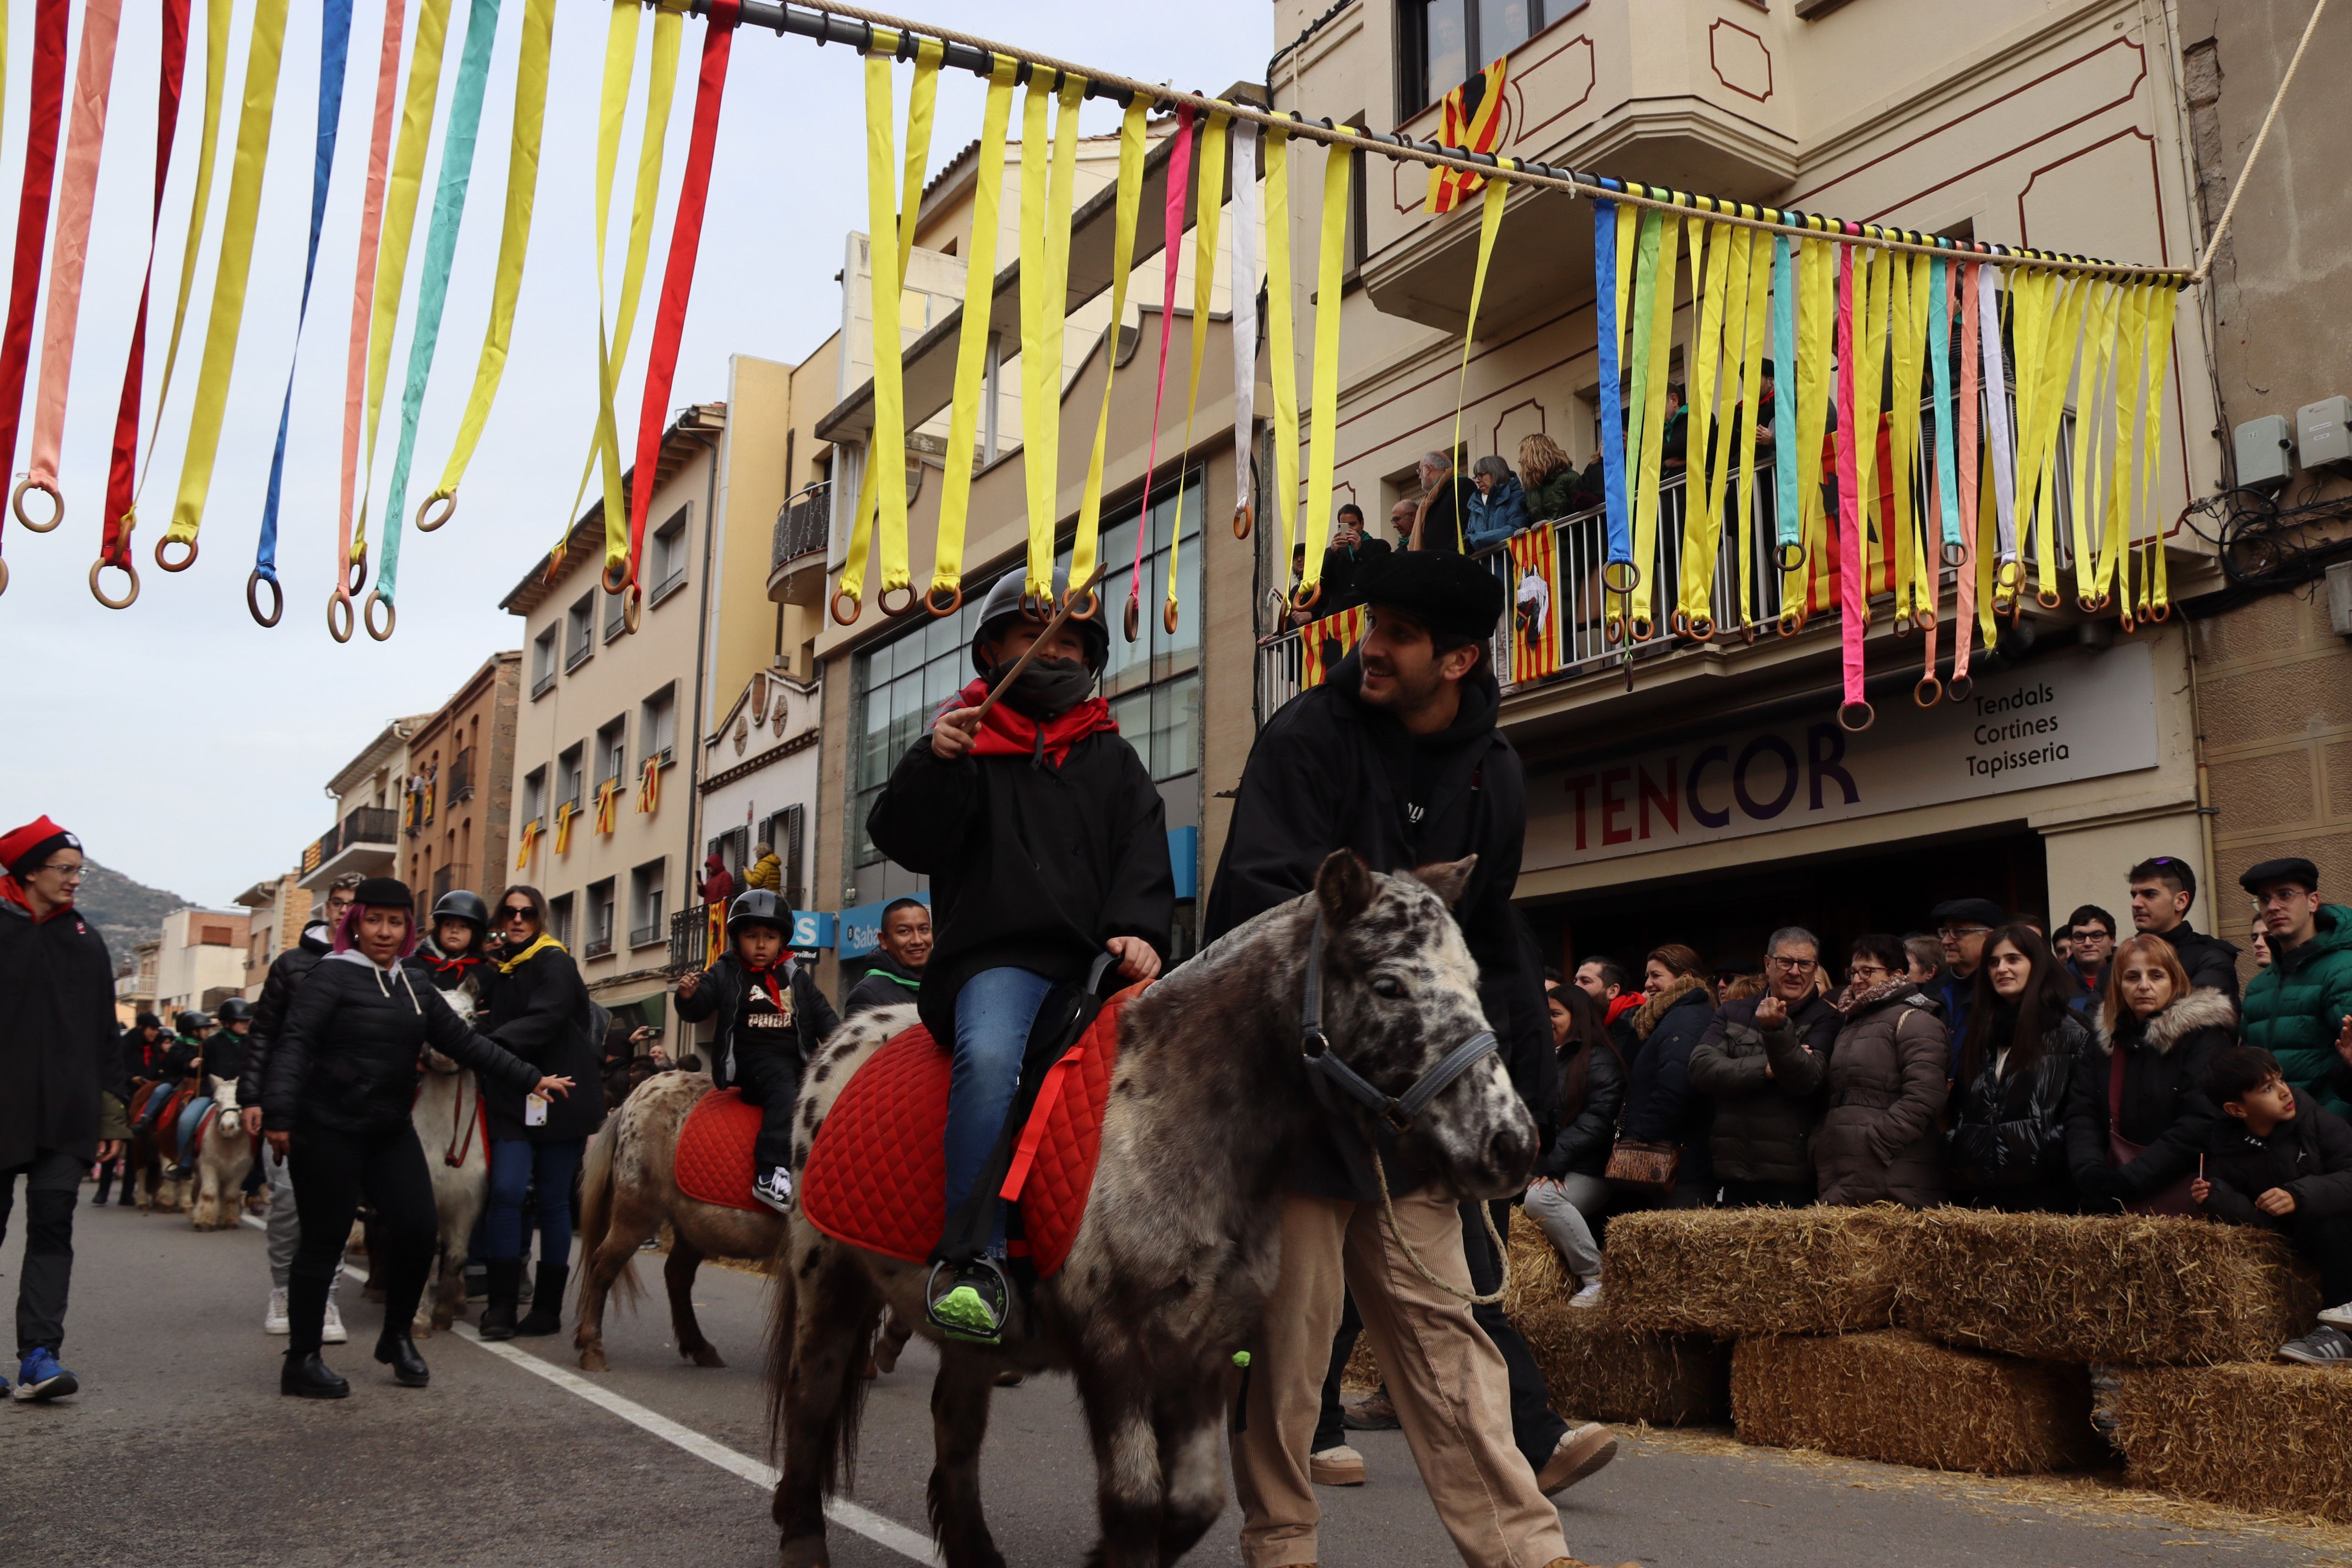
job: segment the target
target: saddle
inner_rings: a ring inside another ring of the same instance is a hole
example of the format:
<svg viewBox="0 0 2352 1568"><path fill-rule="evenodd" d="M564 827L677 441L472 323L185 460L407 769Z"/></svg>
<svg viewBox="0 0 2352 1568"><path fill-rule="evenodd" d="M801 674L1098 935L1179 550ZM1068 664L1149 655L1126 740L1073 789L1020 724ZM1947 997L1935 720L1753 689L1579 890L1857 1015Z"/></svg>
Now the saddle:
<svg viewBox="0 0 2352 1568"><path fill-rule="evenodd" d="M688 1198L709 1204L759 1213L771 1213L751 1195L754 1143L762 1127L763 1110L745 1101L738 1089L731 1088L705 1094L690 1110L679 1134L675 1155L675 1178L681 1192Z"/></svg>
<svg viewBox="0 0 2352 1568"><path fill-rule="evenodd" d="M821 1231L850 1245L919 1266L987 1235L993 1205L981 1201L951 1228L945 1205L945 1131L952 1058L918 1025L894 1037L860 1067L824 1119L811 1151L799 1190L800 1211ZM1041 1072L1028 1070L979 1196L1015 1204L1008 1221L1008 1250L1043 1280L1064 1264L1083 1218L1098 1158L1107 1102L1118 1053L1119 1015L1143 987L1137 984L1110 998L1075 1032L1052 1027L1045 1037L1059 1048Z"/></svg>

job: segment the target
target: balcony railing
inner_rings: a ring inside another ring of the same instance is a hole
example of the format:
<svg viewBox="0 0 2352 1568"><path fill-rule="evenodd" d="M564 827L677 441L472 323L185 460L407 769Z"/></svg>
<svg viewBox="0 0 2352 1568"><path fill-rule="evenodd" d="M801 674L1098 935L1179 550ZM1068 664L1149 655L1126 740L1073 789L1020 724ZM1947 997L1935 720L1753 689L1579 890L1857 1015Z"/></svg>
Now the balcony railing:
<svg viewBox="0 0 2352 1568"><path fill-rule="evenodd" d="M704 967L708 958L709 905L698 903L671 914L668 924L668 968L677 972L698 971Z"/></svg>
<svg viewBox="0 0 2352 1568"><path fill-rule="evenodd" d="M661 921L657 916L652 923L633 926L630 932L629 942L632 949L638 949L664 942L667 939L667 932Z"/></svg>
<svg viewBox="0 0 2352 1568"><path fill-rule="evenodd" d="M583 956L589 959L593 959L610 955L613 951L613 942L609 931L605 934L590 939L583 946Z"/></svg>
<svg viewBox="0 0 2352 1568"><path fill-rule="evenodd" d="M470 798L474 793L473 770L474 748L468 747L459 751L452 763L446 783L447 799L452 805Z"/></svg>
<svg viewBox="0 0 2352 1568"><path fill-rule="evenodd" d="M803 489L786 501L777 514L772 538L772 571L798 557L825 551L830 538L831 483L825 480Z"/></svg>

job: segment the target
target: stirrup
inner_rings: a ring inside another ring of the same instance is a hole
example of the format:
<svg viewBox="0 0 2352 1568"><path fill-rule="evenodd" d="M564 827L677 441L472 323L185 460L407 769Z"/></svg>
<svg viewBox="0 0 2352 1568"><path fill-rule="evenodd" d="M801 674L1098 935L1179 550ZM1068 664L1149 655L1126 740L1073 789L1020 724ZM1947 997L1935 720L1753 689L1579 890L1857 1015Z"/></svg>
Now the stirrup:
<svg viewBox="0 0 2352 1568"><path fill-rule="evenodd" d="M968 1343L992 1346L1002 1343L1012 1299L1010 1283L1000 1262L990 1257L979 1256L960 1264L942 1259L933 1265L925 1289L927 1318L948 1338ZM988 1300L980 1284L962 1277L969 1270L984 1271L995 1300ZM955 1268L959 1281L942 1294L937 1290L940 1270Z"/></svg>

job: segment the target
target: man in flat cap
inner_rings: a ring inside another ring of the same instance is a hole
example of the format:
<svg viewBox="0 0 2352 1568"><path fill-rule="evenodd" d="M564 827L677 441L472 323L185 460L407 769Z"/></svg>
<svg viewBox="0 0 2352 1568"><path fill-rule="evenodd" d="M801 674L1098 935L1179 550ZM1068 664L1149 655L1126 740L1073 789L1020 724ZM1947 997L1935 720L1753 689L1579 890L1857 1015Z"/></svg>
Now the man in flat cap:
<svg viewBox="0 0 2352 1568"><path fill-rule="evenodd" d="M1344 847L1382 873L1477 856L1454 911L1478 969L1481 1001L1514 1082L1540 1127L1556 1119L1558 1081L1538 959L1509 900L1520 866L1526 808L1521 761L1496 726L1500 694L1487 652L1506 600L1505 584L1481 562L1425 550L1394 555L1359 579L1370 616L1364 639L1324 683L1290 700L1261 731L1246 764L1206 912L1204 942L1313 889L1321 861ZM1557 1511L1546 1497L1606 1464L1616 1446L1605 1427L1570 1428L1551 1412L1531 1355L1496 1308L1470 1306L1389 1264L1379 1192L1356 1131L1333 1118L1293 1150L1282 1206L1282 1268L1250 1365L1245 1417L1233 1442L1245 1565L1257 1568L1317 1562L1318 1517L1308 1455L1346 1286L1373 1336L1392 1397L1437 1511L1466 1561L1543 1565L1567 1556ZM1399 1237L1457 1289L1494 1289L1499 1265L1475 1209L1422 1185L1393 1194Z"/></svg>
<svg viewBox="0 0 2352 1568"><path fill-rule="evenodd" d="M2247 984L2242 1005L2242 1043L2267 1050L2275 1058L2288 1084L2307 1093L2338 1116L2352 1116L2352 907L2323 902L2317 894L2318 868L2305 858L2284 858L2256 864L2241 877L2241 886L2252 896L2273 961Z"/></svg>
<svg viewBox="0 0 2352 1568"><path fill-rule="evenodd" d="M1941 1005L1949 1035L1949 1076L1957 1079L1977 970L1981 962L1984 945L1991 931L2007 922L2000 905L1981 898L1963 898L1938 904L1931 911L1932 927L1943 951L1944 963L1936 995Z"/></svg>

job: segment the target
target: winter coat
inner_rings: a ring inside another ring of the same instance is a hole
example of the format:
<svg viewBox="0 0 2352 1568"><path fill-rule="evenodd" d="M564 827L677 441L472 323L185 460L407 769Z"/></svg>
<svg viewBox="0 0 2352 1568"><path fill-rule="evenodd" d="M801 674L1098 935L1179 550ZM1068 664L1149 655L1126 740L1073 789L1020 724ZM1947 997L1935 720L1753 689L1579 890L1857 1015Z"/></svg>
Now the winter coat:
<svg viewBox="0 0 2352 1568"><path fill-rule="evenodd" d="M1683 1150L1676 1184L1711 1189L1716 1184L1709 1144L1712 1102L1691 1091L1690 1061L1693 1051L1713 1024L1714 1006L1705 982L1691 975L1652 994L1633 1016L1633 1028L1643 1043L1630 1067L1628 1096L1622 1131L1628 1140L1673 1143Z"/></svg>
<svg viewBox="0 0 2352 1568"><path fill-rule="evenodd" d="M371 1136L407 1125L418 1087L422 1049L427 1045L478 1073L487 1093L494 1088L518 1103L541 1075L539 1069L508 1053L459 1020L437 991L397 966L384 970L353 950L321 961L301 982L268 1054L261 1099L265 1128L307 1136L320 1132Z"/></svg>
<svg viewBox="0 0 2352 1568"><path fill-rule="evenodd" d="M2242 1120L2221 1112L2214 1121L2206 1151L2205 1172L2211 1186L2203 1206L2207 1214L2225 1221L2287 1231L2307 1219L2322 1219L2352 1212L2352 1128L2302 1089L2294 1089L2297 1116L2274 1127L2267 1138L2256 1139ZM2286 1216L2263 1214L2253 1203L2265 1190L2284 1186L2296 1198L2296 1209Z"/></svg>
<svg viewBox="0 0 2352 1568"><path fill-rule="evenodd" d="M2199 988L2143 1022L2127 1016L2112 1033L2103 1022L2093 1033L2095 1047L2078 1058L2066 1117L2066 1155L2078 1189L2088 1197L2103 1197L2096 1172L2109 1167L2109 1125L2126 1141L2143 1146L2143 1153L2118 1171L2127 1201L2146 1201L2195 1171L2196 1156L2208 1143L2216 1111L2203 1089L2204 1072L2214 1053L2233 1044L2237 1013L2231 1002L2215 990ZM2109 1102L2116 1050L2126 1058L2120 1106Z"/></svg>
<svg viewBox="0 0 2352 1568"><path fill-rule="evenodd" d="M203 1044L202 1056L203 1070L207 1079L220 1079L234 1083L241 1079L248 1052L249 1034L241 1037L224 1026L206 1037Z"/></svg>
<svg viewBox="0 0 2352 1568"><path fill-rule="evenodd" d="M1133 746L1114 729L1099 729L1072 741L1057 767L1049 756L992 755L941 760L925 732L902 757L868 816L868 832L875 845L899 866L929 877L935 935L918 1002L922 1020L939 1040L953 1039L956 997L971 976L996 966L1023 967L1056 983L1082 984L1111 937L1137 937L1165 955L1174 919L1174 888L1161 795Z"/></svg>
<svg viewBox="0 0 2352 1568"><path fill-rule="evenodd" d="M2242 1008L2243 1044L2269 1050L2279 1061L2284 1079L2340 1117L2352 1115L2352 1073L2333 1047L2346 1015L2352 1014L2352 907L2326 903L2317 910L2313 940L2282 952L2248 984Z"/></svg>
<svg viewBox="0 0 2352 1568"><path fill-rule="evenodd" d="M762 889L773 891L781 891L781 858L772 852L759 858L745 874L744 881L747 889Z"/></svg>
<svg viewBox="0 0 2352 1568"><path fill-rule="evenodd" d="M1308 613L1318 616L1333 614L1364 602L1358 584L1393 553L1391 545L1383 540L1364 536L1353 549L1334 545L1325 551L1319 582L1320 595Z"/></svg>
<svg viewBox="0 0 2352 1568"><path fill-rule="evenodd" d="M171 1044L172 1037L160 1031L152 1042L143 1037L138 1026L122 1031L117 1075L126 1095L131 1079L153 1078L162 1056Z"/></svg>
<svg viewBox="0 0 2352 1568"><path fill-rule="evenodd" d="M2168 931L2155 933L2170 944L2189 976L2192 989L2211 987L2234 1003L2241 994L2236 963L2240 949L2216 936L2197 932L2185 920Z"/></svg>
<svg viewBox="0 0 2352 1568"><path fill-rule="evenodd" d="M2008 1071L1996 1058L1997 1032L2011 1026L2004 1010L1977 1016L1972 1026L1989 1031L1978 1045L1982 1065L1973 1079L1958 1084L1946 1145L1954 1186L1997 1206L2021 1205L2038 1207L2071 1205L2073 1190L2067 1158L2065 1117L2078 1058L2091 1050L2089 1034L2079 1016L2068 1008L2042 1026L2042 1055L2030 1072Z"/></svg>
<svg viewBox="0 0 2352 1568"><path fill-rule="evenodd" d="M443 957L428 944L403 963L422 981L429 982L446 997L454 991L465 990L477 1014L485 1010L498 975L498 965L487 958L470 952L455 959Z"/></svg>
<svg viewBox="0 0 2352 1568"><path fill-rule="evenodd" d="M1935 999L1911 982L1897 977L1837 1003L1842 1020L1828 1053L1824 1079L1825 1109L1811 1139L1811 1151L1821 1203L1850 1206L1888 1200L1916 1208L1939 1205L1947 1193L1939 1121L1948 1099L1947 1032Z"/></svg>
<svg viewBox="0 0 2352 1568"><path fill-rule="evenodd" d="M1962 977L1946 967L1932 983L1937 988L1933 997L1939 1004L1948 1038L1947 1079L1956 1081L1959 1076L1959 1066L1972 1008L1975 983L1973 973Z"/></svg>
<svg viewBox="0 0 2352 1568"><path fill-rule="evenodd" d="M524 1091L485 1079L482 1087L489 1135L493 1141L526 1140L534 1143L564 1142L591 1136L602 1123L604 1108L598 1086L603 1025L594 1019L587 993L574 960L560 944L550 942L509 968L501 963L490 984L487 1021L478 1015L474 1025L500 1047L536 1069L533 1076L567 1076L578 1086L570 1095L550 1100L543 1126L527 1126Z"/></svg>
<svg viewBox="0 0 2352 1568"><path fill-rule="evenodd" d="M1600 1043L1572 1047L1560 1054L1561 1124L1536 1164L1535 1175L1557 1180L1569 1174L1602 1175L1614 1141L1618 1120L1625 1101L1626 1078L1623 1062L1613 1045ZM1580 1100L1574 1087L1580 1069L1582 1081Z"/></svg>
<svg viewBox="0 0 2352 1568"><path fill-rule="evenodd" d="M743 1082L749 1072L747 1058L754 1051L787 1051L793 1058L795 1076L841 1021L809 970L789 958L782 968L793 1026L790 1041L737 1040L736 1026L751 973L735 952L729 951L704 974L693 995L678 994L677 1004L680 1017L695 1024L715 1016L719 1021L707 1052L713 1082L722 1089Z"/></svg>
<svg viewBox="0 0 2352 1568"><path fill-rule="evenodd" d="M121 1052L113 1001L113 969L101 934L68 904L37 921L27 903L17 900L13 879L0 879L0 1173L29 1163L43 1150L66 1153L86 1165L96 1157L101 1090L121 1089Z"/></svg>
<svg viewBox="0 0 2352 1568"><path fill-rule="evenodd" d="M1754 1020L1760 997L1726 1002L1691 1054L1687 1071L1692 1088L1713 1103L1710 1145L1714 1176L1718 1180L1802 1184L1814 1180L1809 1145L1830 1050L1842 1021L1835 1008L1819 995L1810 995L1776 1027L1762 1030Z"/></svg>
<svg viewBox="0 0 2352 1568"><path fill-rule="evenodd" d="M1478 859L1453 912L1478 969L1480 1000L1515 1086L1540 1128L1558 1121L1559 1064L1542 991L1541 962L1510 899L1521 861L1526 814L1524 777L1518 755L1496 726L1500 692L1483 661L1462 684L1460 714L1447 730L1416 738L1384 712L1360 702L1361 665L1351 652L1325 683L1289 700L1259 731L1245 766L1203 920L1202 942L1214 941L1255 916L1311 890L1321 861L1336 848L1349 848L1375 871L1389 873L1475 854ZM1362 1202L1377 1201L1360 1139L1332 1118L1293 1147L1286 1180L1297 1192ZM1400 1165L1384 1160L1394 1184Z"/></svg>
<svg viewBox="0 0 2352 1568"><path fill-rule="evenodd" d="M1572 467L1564 464L1537 484L1524 488L1524 505L1527 516L1532 522L1562 520L1580 509L1574 500L1580 479Z"/></svg>
<svg viewBox="0 0 2352 1568"><path fill-rule="evenodd" d="M1528 527L1530 520L1525 493L1517 477L1507 477L1497 482L1489 493L1480 495L1474 487L1468 498L1465 535L1468 548L1473 552L1497 544Z"/></svg>
<svg viewBox="0 0 2352 1568"><path fill-rule="evenodd" d="M265 978L261 995L256 1004L254 1026L247 1037L246 1061L238 1080L237 1098L240 1106L252 1107L262 1103L268 1060L289 1005L302 981L332 949L328 926L321 921L307 924L295 946L288 948L274 960Z"/></svg>
<svg viewBox="0 0 2352 1568"><path fill-rule="evenodd" d="M906 968L884 952L878 955L872 968L845 994L841 1016L847 1018L872 1008L915 1003L921 984L921 974Z"/></svg>
<svg viewBox="0 0 2352 1568"><path fill-rule="evenodd" d="M1464 524L1468 516L1470 501L1477 493L1470 480L1459 475L1449 475L1440 480L1430 497L1421 525L1422 549L1463 553Z"/></svg>

